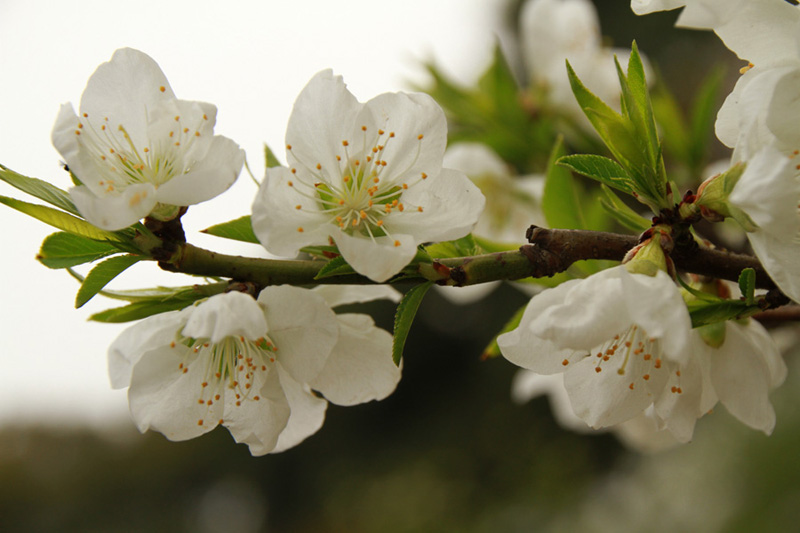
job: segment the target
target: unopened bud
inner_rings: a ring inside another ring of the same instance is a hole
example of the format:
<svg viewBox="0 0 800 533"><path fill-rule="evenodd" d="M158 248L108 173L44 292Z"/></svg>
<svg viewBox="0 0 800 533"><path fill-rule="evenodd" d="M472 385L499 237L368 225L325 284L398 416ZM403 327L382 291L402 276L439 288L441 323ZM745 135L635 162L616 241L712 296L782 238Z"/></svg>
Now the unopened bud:
<svg viewBox="0 0 800 533"><path fill-rule="evenodd" d="M702 215L706 220L713 222L719 222L728 217L733 218L739 222L746 231L754 231L757 227L750 218L740 209L729 203L728 198L734 187L742 175L746 167L746 163L738 163L726 171L709 178L700 185L694 203L699 208Z"/></svg>

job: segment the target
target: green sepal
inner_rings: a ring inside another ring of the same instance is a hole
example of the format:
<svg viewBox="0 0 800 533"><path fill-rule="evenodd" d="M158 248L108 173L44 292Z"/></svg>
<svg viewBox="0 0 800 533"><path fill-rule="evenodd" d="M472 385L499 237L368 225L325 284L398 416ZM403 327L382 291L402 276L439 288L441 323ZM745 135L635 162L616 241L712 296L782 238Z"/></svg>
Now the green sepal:
<svg viewBox="0 0 800 533"><path fill-rule="evenodd" d="M320 270L314 278L315 280L344 275L354 274L357 273L353 269L342 256L337 256L326 263Z"/></svg>
<svg viewBox="0 0 800 533"><path fill-rule="evenodd" d="M725 321L721 322L717 322L697 327L697 331L704 343L711 347L716 348L721 347L725 340L727 326Z"/></svg>
<svg viewBox="0 0 800 533"><path fill-rule="evenodd" d="M394 333L392 351L393 362L398 366L402 358L404 347L412 324L423 298L434 282L429 281L415 286L406 293L398 304L395 315L394 326Z"/></svg>
<svg viewBox="0 0 800 533"><path fill-rule="evenodd" d="M502 355L496 339L503 334L512 331L518 327L527 305L527 303L519 308L494 337L487 347L483 350L481 359L485 360L494 358Z"/></svg>
<svg viewBox="0 0 800 533"><path fill-rule="evenodd" d="M49 268L57 269L66 268L94 261L113 254L122 252L119 248L108 242L90 239L66 232L59 232L50 235L44 239L36 259Z"/></svg>
<svg viewBox="0 0 800 533"><path fill-rule="evenodd" d="M265 167L268 168L280 167L282 165L268 145L264 142L264 153Z"/></svg>
<svg viewBox="0 0 800 533"><path fill-rule="evenodd" d="M558 159L557 164L561 165L590 178L594 179L608 186L620 190L629 194L633 194L635 185L631 176L627 173L625 169L612 159L603 156L588 154L577 154L562 157Z"/></svg>
<svg viewBox="0 0 800 533"><path fill-rule="evenodd" d="M203 233L223 238L249 243L260 244L252 229L251 218L250 214L233 220L215 225L201 231Z"/></svg>
<svg viewBox="0 0 800 533"><path fill-rule="evenodd" d="M643 232L651 227L652 222L637 213L621 200L610 188L603 184L600 185L604 195L600 199L601 204L608 215L612 217L624 227L639 233Z"/></svg>
<svg viewBox="0 0 800 533"><path fill-rule="evenodd" d="M80 236L100 241L122 241L126 238L119 232L113 232L102 230L83 220L65 212L38 204L34 204L0 195L0 203L8 206L56 228Z"/></svg>
<svg viewBox="0 0 800 533"><path fill-rule="evenodd" d="M754 305L755 301L756 275L755 270L751 268L745 268L740 274L738 281L739 287L745 302L749 305Z"/></svg>
<svg viewBox="0 0 800 533"><path fill-rule="evenodd" d="M75 307L80 308L92 298L112 280L121 273L136 263L147 257L136 255L122 255L107 259L94 267L86 276L76 296Z"/></svg>

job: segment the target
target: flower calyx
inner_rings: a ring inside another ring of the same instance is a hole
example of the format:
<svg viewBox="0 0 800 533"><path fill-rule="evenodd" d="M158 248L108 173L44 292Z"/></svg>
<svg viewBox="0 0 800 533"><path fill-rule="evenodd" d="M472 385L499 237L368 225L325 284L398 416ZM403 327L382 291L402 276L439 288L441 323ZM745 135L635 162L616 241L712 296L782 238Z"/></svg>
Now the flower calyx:
<svg viewBox="0 0 800 533"><path fill-rule="evenodd" d="M630 273L644 274L650 276L655 276L659 270L666 272L675 278L675 269L674 264L669 255L674 246L671 227L663 225L658 225L649 229L642 234L639 244L629 250L622 262Z"/></svg>

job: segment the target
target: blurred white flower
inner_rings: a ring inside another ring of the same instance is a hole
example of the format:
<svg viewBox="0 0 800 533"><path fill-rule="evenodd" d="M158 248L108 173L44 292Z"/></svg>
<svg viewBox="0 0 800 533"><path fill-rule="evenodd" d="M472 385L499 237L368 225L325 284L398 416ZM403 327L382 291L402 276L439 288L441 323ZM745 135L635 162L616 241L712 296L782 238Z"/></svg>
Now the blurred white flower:
<svg viewBox="0 0 800 533"><path fill-rule="evenodd" d="M125 330L109 349L109 371L114 388L129 386L129 401L132 415L140 431L155 429L171 440L186 440L208 432L218 425L227 427L237 442L247 443L253 456L281 451L299 443L322 427L327 402L311 391L318 391L331 402L347 405L383 398L393 391L401 374L391 360L391 334L375 327L369 317L357 314L335 315L323 295L301 288L281 286L265 288L256 300L247 295L235 292L218 295L184 310L153 316ZM337 305L351 300L334 292L326 295Z"/></svg>
<svg viewBox="0 0 800 533"><path fill-rule="evenodd" d="M525 242L525 232L531 224L544 225L544 217L541 211L541 200L544 184L544 177L535 175L525 176L513 176L507 164L489 147L480 143L459 143L449 147L444 156L444 166L465 173L480 190L486 199L485 207L473 231L474 235L511 247L516 247ZM494 290L501 282L494 282L464 287L437 286L440 293L455 303L468 304L479 300Z"/></svg>
<svg viewBox="0 0 800 533"><path fill-rule="evenodd" d="M478 218L485 202L481 193L461 172L441 167L447 137L445 117L440 107L426 94L384 93L363 105L349 92L341 78L327 70L317 74L299 95L290 118L286 136L289 167L269 168L253 207L252 223L255 233L268 251L281 256L293 256L304 246L327 243L332 239L347 262L358 272L376 281L384 281L400 271L415 256L418 244L456 239L468 235Z"/></svg>
<svg viewBox="0 0 800 533"><path fill-rule="evenodd" d="M575 414L571 407L568 392L564 385L564 374L541 375L521 368L514 376L511 393L512 399L518 403L523 403L542 395L547 395L554 417L562 427L578 433L602 433L608 430L612 431L628 448L647 453L662 451L680 444L663 426L653 412L652 406L640 414L629 420L608 428L593 429Z"/></svg>
<svg viewBox="0 0 800 533"><path fill-rule="evenodd" d="M496 242L511 244L525 243L525 232L531 224L544 225L545 221L541 208L541 201L544 185L544 175L513 176L508 165L493 151L482 143L458 143L448 148L444 156L444 164L448 167L465 173L480 190L486 199L485 207L473 231L476 236L483 237Z"/></svg>
<svg viewBox="0 0 800 533"><path fill-rule="evenodd" d="M559 109L569 112L583 122L588 124L580 107L573 95L567 74L565 61L568 60L585 85L602 100L611 106L619 109L620 84L614 61L616 54L624 70L631 50L603 47L597 12L591 0L529 0L524 6L520 15L520 31L522 42L522 50L531 83L546 90L549 101ZM649 82L652 77L646 58L642 56Z"/></svg>
<svg viewBox="0 0 800 533"><path fill-rule="evenodd" d="M217 107L207 103L181 100L176 98L163 73L154 60L140 51L125 48L115 51L110 62L100 65L90 78L81 98L79 117L70 103L62 105L52 133L52 142L82 185L69 191L78 211L91 223L106 230L122 229L149 215L164 219L175 217L179 207L199 203L217 196L231 186L240 172L245 154L230 138L213 135Z"/></svg>

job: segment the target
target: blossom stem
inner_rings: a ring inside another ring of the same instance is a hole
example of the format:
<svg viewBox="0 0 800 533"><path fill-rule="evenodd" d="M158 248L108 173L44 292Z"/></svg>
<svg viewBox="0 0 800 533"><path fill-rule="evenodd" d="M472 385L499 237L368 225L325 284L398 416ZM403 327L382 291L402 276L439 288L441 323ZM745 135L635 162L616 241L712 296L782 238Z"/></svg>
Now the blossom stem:
<svg viewBox="0 0 800 533"><path fill-rule="evenodd" d="M517 250L467 257L439 259L431 263L412 264L403 271L403 279L410 281L433 281L443 285L465 286L493 281L552 276L565 270L576 261L589 259L622 260L626 252L638 243L638 237L611 233L579 230L548 229L532 226L527 233L530 243ZM158 249L159 252L170 251L155 258L163 269L197 275L228 278L236 281L253 283L260 287L282 284L302 285L321 284L373 284L371 280L361 275L350 274L314 279L327 262L318 260L277 260L227 255L199 248L187 243L176 242ZM774 289L774 284L755 257L717 250L700 249L689 244L677 243L672 255L678 269L703 275L736 281L743 268L753 268L756 273L756 283L759 288Z"/></svg>

